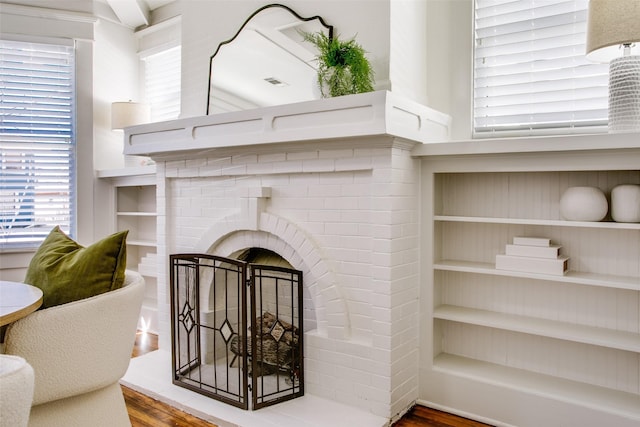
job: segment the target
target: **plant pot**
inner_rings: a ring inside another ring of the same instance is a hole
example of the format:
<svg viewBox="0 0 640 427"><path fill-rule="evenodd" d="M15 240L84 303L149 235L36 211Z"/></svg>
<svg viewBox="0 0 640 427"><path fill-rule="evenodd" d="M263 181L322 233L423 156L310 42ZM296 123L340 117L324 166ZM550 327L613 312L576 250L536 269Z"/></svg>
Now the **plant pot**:
<svg viewBox="0 0 640 427"><path fill-rule="evenodd" d="M303 33L304 40L313 44L318 51L317 59L317 80L323 98L370 92L374 90L373 83L374 72L369 61L366 57L365 51L354 39L348 40L341 40L337 37L321 32L317 33Z"/></svg>
<svg viewBox="0 0 640 427"><path fill-rule="evenodd" d="M332 67L327 69L322 75L319 74L318 79L321 93L323 98L342 96L357 93L353 88L352 75L350 67Z"/></svg>

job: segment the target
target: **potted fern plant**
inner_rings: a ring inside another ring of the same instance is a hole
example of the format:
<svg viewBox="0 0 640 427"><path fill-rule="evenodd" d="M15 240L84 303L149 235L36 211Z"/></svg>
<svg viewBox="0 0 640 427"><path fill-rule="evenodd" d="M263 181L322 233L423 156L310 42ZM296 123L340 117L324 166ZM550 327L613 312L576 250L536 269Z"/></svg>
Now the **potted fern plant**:
<svg viewBox="0 0 640 427"><path fill-rule="evenodd" d="M317 60L318 64L317 78L321 93L323 97L332 97L373 91L374 72L362 46L356 43L355 39L340 40L338 36L330 37L321 31L317 33L303 33L304 40L313 44L318 50Z"/></svg>

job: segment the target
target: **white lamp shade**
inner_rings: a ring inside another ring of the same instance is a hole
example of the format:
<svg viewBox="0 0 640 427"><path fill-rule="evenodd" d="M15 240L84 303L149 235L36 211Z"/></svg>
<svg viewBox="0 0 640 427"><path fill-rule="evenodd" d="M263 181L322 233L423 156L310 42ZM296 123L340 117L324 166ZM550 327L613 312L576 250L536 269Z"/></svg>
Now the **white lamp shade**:
<svg viewBox="0 0 640 427"><path fill-rule="evenodd" d="M150 109L149 105L143 103L129 102L113 102L111 109L111 127L113 130L120 129L130 126L146 123L148 123L150 119Z"/></svg>
<svg viewBox="0 0 640 427"><path fill-rule="evenodd" d="M631 55L640 55L640 0L590 0L588 16L586 53L589 60L596 62L608 62L612 59L623 55L622 44L629 43L636 43L631 48Z"/></svg>

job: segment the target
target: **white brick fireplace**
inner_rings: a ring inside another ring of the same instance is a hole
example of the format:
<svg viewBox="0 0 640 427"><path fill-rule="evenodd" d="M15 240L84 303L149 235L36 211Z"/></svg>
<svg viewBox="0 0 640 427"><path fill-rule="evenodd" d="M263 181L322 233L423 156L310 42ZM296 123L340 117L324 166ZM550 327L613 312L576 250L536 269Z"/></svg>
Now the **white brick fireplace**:
<svg viewBox="0 0 640 427"><path fill-rule="evenodd" d="M195 252L226 256L243 249L260 247L277 253L304 274L305 394L332 400L391 421L407 410L418 397L419 285L419 161L409 155L415 144L447 140L449 117L385 91L365 94L131 127L125 132L125 154L150 156L157 162L159 295L160 350L170 348L168 271L170 254ZM169 364L161 375L170 376Z"/></svg>

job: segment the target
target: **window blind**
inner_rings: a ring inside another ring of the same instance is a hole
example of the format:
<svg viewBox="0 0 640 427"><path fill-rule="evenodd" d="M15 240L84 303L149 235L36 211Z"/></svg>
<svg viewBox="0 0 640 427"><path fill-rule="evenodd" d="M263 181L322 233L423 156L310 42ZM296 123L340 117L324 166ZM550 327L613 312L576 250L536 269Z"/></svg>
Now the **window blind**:
<svg viewBox="0 0 640 427"><path fill-rule="evenodd" d="M0 248L37 246L55 225L59 225L64 231L73 236L75 232L75 134L74 130L75 70L73 47L67 46L0 40Z"/></svg>
<svg viewBox="0 0 640 427"><path fill-rule="evenodd" d="M181 48L179 46L144 57L145 64L144 68L145 72L145 97L147 102L151 108L151 121L155 122L159 121L175 119L179 117L180 112L181 76Z"/></svg>
<svg viewBox="0 0 640 427"><path fill-rule="evenodd" d="M585 60L586 28L588 0L564 0L475 0L474 104L474 136L491 136L498 133L534 134L543 129L553 129L558 133L569 132L573 129L606 125L608 108L608 64L596 64Z"/></svg>

